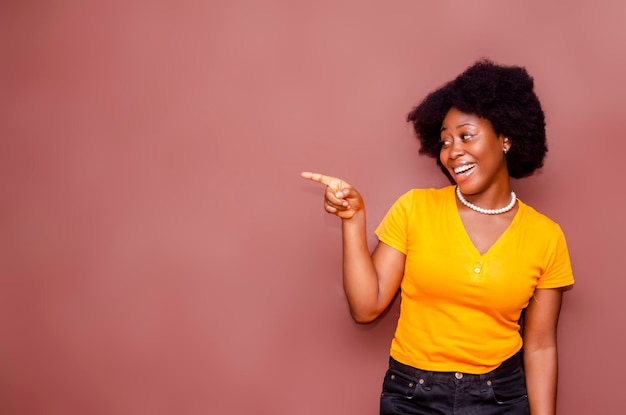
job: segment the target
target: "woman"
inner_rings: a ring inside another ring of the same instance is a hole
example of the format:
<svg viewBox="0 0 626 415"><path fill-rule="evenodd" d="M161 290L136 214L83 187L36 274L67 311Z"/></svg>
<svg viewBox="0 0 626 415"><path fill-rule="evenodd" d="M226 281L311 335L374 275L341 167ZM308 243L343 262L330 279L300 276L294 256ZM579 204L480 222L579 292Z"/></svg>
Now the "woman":
<svg viewBox="0 0 626 415"><path fill-rule="evenodd" d="M326 185L324 209L342 219L344 287L354 321L365 323L373 321L389 306L399 288L401 292L400 316L390 351L390 364L383 383L380 414L556 414L557 367L557 345L556 332L563 290L574 282L565 239L559 225L516 198L509 179L528 176L541 167L547 150L544 115L533 87L533 81L524 68L504 66L482 59L427 97L408 116L420 141L420 153L432 156L454 185L438 189L414 189L399 197L376 230L379 241L371 255L367 245L365 207L360 192L341 179L310 172L301 173L303 177Z"/></svg>

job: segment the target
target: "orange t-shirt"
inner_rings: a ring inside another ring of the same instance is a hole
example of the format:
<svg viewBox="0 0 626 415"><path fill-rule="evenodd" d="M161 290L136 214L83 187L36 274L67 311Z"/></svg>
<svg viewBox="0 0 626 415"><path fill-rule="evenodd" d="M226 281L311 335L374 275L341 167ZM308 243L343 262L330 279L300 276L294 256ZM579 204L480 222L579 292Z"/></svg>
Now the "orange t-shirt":
<svg viewBox="0 0 626 415"><path fill-rule="evenodd" d="M477 251L466 232L457 209L453 185L439 189L411 190L397 200L376 230L379 240L406 255L404 275L401 285L401 309L397 327L391 346L391 356L398 361L424 370L441 371L456 371L478 374L487 373L518 351L522 345L519 322L520 316L536 289L570 286L574 281L565 239L560 226L521 201L513 221L490 249L483 256Z"/></svg>

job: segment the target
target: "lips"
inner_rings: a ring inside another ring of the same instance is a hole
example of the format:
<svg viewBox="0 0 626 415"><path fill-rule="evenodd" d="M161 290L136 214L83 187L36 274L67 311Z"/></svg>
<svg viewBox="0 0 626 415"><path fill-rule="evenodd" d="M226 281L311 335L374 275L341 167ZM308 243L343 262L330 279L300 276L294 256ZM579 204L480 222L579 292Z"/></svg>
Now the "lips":
<svg viewBox="0 0 626 415"><path fill-rule="evenodd" d="M456 174L460 174L468 172L476 166L476 163L470 163L472 164L467 164L453 168L454 173Z"/></svg>

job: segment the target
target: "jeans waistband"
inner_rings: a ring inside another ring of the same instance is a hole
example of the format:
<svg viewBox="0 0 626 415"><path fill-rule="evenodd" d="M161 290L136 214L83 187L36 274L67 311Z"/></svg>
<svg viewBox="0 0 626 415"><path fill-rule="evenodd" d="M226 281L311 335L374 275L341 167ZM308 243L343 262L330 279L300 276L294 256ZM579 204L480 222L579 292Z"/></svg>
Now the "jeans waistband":
<svg viewBox="0 0 626 415"><path fill-rule="evenodd" d="M455 372L443 372L427 371L420 369L401 363L390 357L390 362L389 367L410 376L418 378L422 378L426 377L430 379L444 381L448 380L461 379L468 381L482 381L500 377L512 372L518 368L523 368L522 353L522 349L515 354L503 362L495 369L485 374L478 375Z"/></svg>

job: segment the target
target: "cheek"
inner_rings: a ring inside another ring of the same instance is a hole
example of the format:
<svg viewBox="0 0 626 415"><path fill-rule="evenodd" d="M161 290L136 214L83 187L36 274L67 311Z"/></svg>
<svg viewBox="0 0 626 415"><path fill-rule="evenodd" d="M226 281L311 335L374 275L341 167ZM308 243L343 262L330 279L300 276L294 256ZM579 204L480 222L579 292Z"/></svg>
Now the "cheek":
<svg viewBox="0 0 626 415"><path fill-rule="evenodd" d="M439 153L439 157L438 157L440 162L445 166L445 161L447 158L446 153L444 149L441 149Z"/></svg>

